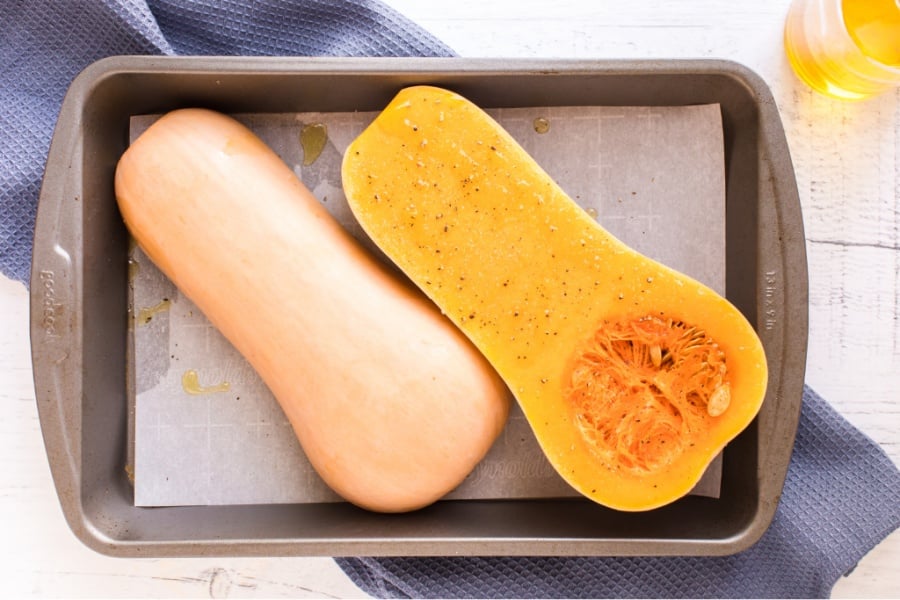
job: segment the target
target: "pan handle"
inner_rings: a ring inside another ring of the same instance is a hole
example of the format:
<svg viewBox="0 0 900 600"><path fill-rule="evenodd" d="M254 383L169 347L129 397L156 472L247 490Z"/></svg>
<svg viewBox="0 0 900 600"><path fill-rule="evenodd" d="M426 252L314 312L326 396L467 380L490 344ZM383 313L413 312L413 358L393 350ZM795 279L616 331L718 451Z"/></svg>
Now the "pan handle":
<svg viewBox="0 0 900 600"><path fill-rule="evenodd" d="M82 238L82 195L81 168L83 152L83 136L80 127L60 127L59 123L78 122L80 101L77 85L73 85L63 104L48 155L39 201L35 228L30 287L30 330L35 391L42 433L55 485L67 520L75 532L81 525L79 515L80 493L83 338L82 334L82 269L79 261Z"/></svg>

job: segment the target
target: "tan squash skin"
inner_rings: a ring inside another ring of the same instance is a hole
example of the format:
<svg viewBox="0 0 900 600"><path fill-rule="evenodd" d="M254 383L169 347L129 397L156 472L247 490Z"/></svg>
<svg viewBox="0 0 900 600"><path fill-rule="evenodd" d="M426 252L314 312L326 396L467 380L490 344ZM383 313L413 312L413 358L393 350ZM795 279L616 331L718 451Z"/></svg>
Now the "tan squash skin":
<svg viewBox="0 0 900 600"><path fill-rule="evenodd" d="M648 510L671 502L688 493L720 450L752 421L763 403L768 377L765 353L759 338L741 313L711 289L626 247L577 206L501 126L475 105L449 90L420 86L402 90L371 125L347 148L343 165L343 185L352 210L371 238L410 276L472 340L502 376L520 404L549 461L574 488L600 504L626 511ZM659 320L677 335L661 334L634 348L620 338L619 324L642 328ZM595 339L614 339L624 349L609 368Z"/></svg>
<svg viewBox="0 0 900 600"><path fill-rule="evenodd" d="M125 223L141 248L184 294L193 301L257 371L281 404L314 468L339 495L364 508L385 512L409 511L430 504L457 486L483 457L503 427L508 411L508 391L491 367L460 332L423 296L383 268L341 228L275 153L245 127L229 117L199 108L170 112L148 129L122 156L115 174L116 197Z"/></svg>

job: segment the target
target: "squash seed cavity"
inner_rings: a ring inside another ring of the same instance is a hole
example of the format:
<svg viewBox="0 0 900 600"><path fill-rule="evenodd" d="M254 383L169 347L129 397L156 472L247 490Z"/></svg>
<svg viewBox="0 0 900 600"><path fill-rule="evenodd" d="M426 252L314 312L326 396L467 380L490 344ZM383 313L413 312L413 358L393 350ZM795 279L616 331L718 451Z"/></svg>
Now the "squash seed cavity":
<svg viewBox="0 0 900 600"><path fill-rule="evenodd" d="M577 351L566 380L566 394L578 430L592 451L612 469L645 474L663 469L674 461L692 442L692 437L708 426L710 420L725 414L730 402L730 390L724 353L704 331L683 322L650 317L604 322Z"/></svg>

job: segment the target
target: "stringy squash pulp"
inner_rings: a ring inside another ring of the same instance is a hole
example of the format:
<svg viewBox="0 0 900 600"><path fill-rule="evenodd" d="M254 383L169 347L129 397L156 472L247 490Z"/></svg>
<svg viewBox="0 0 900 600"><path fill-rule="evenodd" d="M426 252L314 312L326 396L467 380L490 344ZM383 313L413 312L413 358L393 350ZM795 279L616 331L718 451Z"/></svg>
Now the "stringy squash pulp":
<svg viewBox="0 0 900 600"><path fill-rule="evenodd" d="M348 148L343 163L344 189L355 215L369 235L479 348L513 391L551 464L576 490L599 503L621 510L645 510L667 504L688 493L720 450L752 421L760 408L767 385L767 362L758 336L738 310L711 289L626 247L577 206L498 124L475 105L451 91L425 86L404 89Z"/></svg>

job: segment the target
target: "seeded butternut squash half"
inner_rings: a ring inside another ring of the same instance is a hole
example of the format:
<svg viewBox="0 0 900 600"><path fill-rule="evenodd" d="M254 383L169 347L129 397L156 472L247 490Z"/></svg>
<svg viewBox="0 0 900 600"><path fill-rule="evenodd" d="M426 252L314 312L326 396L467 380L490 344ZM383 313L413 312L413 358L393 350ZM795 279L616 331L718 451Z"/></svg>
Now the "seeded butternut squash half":
<svg viewBox="0 0 900 600"><path fill-rule="evenodd" d="M479 348L511 388L549 461L572 487L599 503L619 510L648 510L671 502L688 493L720 450L751 422L761 407L767 383L767 361L757 333L737 309L711 289L624 246L578 206L490 116L458 94L423 85L404 89L347 149L342 167L343 185L353 211L367 233Z"/></svg>
<svg viewBox="0 0 900 600"><path fill-rule="evenodd" d="M486 453L504 425L508 413L509 391L482 355L419 291L371 257L327 212L281 159L247 128L222 113L187 108L164 115L134 142L120 159L115 176L116 197L125 223L140 247L254 367L280 403L313 467L339 495L367 509L388 512L408 511L432 503L458 485Z"/></svg>

